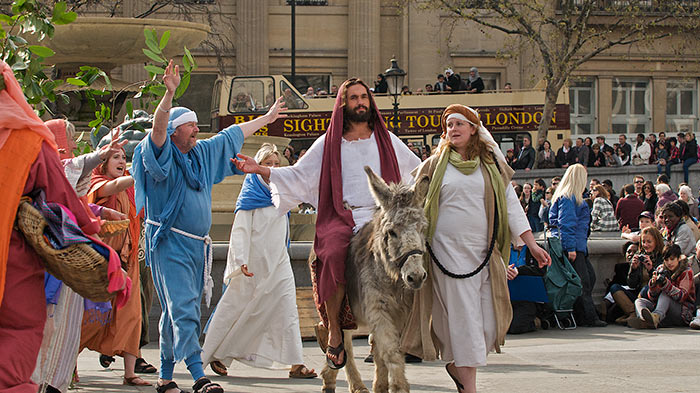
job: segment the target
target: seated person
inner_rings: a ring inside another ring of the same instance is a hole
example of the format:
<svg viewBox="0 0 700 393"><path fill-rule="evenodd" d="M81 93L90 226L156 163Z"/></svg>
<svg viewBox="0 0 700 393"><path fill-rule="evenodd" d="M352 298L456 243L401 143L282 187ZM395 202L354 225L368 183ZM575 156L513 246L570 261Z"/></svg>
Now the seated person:
<svg viewBox="0 0 700 393"><path fill-rule="evenodd" d="M253 111L254 107L253 103L249 97L247 93L240 91L242 92L238 92L230 109L234 112L249 111Z"/></svg>
<svg viewBox="0 0 700 393"><path fill-rule="evenodd" d="M642 231L640 251L635 254L630 261L629 271L627 277L627 286L611 286L611 295L620 309L622 310L623 316L615 320L616 323L624 325L630 322L630 318L634 316L635 309L632 303L648 282L654 270L663 263L662 252L664 245L664 241L660 232L654 227L647 227Z"/></svg>
<svg viewBox="0 0 700 393"><path fill-rule="evenodd" d="M641 319L642 328L653 328L673 326L688 326L695 314L695 290L693 274L686 257L682 255L681 248L676 244L665 245L662 254L664 263L654 270L649 283L649 289L645 296L638 298L635 302L636 316Z"/></svg>
<svg viewBox="0 0 700 393"><path fill-rule="evenodd" d="M601 315L601 320L610 323L616 322L619 317L628 315L620 307L618 302L612 297L613 289L617 292L630 289L627 285L627 278L632 258L637 254L639 247L637 243L629 241L622 246L622 253L624 258L624 262L616 263L614 267L614 275L612 279L605 279L606 289L606 294L604 297L599 311Z"/></svg>
<svg viewBox="0 0 700 393"><path fill-rule="evenodd" d="M546 304L548 300L542 277L546 271L538 267L525 245L519 251L511 246L511 263L506 270L513 313L513 317L508 332L510 334L519 334L534 331L538 329L548 329L550 325L548 318L551 313L551 308Z"/></svg>

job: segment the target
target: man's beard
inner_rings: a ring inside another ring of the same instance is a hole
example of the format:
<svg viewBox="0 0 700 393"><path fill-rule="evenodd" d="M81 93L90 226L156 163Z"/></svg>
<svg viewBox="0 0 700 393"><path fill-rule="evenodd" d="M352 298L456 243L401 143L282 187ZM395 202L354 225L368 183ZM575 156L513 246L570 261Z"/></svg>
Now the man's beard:
<svg viewBox="0 0 700 393"><path fill-rule="evenodd" d="M370 109L363 107L366 110L362 113L358 113L359 106L353 109L349 109L346 105L346 108L344 112L345 118L349 121L356 123L369 122L371 115Z"/></svg>

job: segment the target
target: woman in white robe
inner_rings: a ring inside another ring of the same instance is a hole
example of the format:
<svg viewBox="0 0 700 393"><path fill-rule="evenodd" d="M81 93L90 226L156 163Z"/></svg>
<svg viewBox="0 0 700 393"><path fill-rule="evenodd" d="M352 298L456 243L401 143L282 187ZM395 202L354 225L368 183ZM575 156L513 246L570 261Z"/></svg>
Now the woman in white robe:
<svg viewBox="0 0 700 393"><path fill-rule="evenodd" d="M527 220L510 182L502 172L507 167L503 155L488 131L484 128L476 111L461 105L451 105L444 112L442 118L443 131L441 143L434 155L419 168L419 175L428 172L431 176L431 183L426 202L426 211L429 221L428 237L434 255L432 281L433 290L432 311L433 330L438 340L442 359L448 362L446 370L455 382L460 392L476 392L476 367L486 365L486 354L502 341L504 320L506 331L512 314L508 301L505 309L494 303L494 299L507 298L506 265L500 256L508 256L511 242L517 245L526 244L542 267L551 261L546 252L535 242ZM496 232L489 236L494 219L498 225ZM493 249L488 252L493 235Z"/></svg>
<svg viewBox="0 0 700 393"><path fill-rule="evenodd" d="M288 368L291 364L290 378L316 378L315 370L306 368L303 363L303 353L296 300L296 287L287 249L288 241L288 216L281 214L272 204L268 186L259 175L249 174L246 180L236 205L236 213L231 233L226 269L224 275L225 290L210 321L203 347L203 364L211 364L212 370L221 375L225 375L232 361L236 360L251 366L267 368ZM281 157L275 146L265 143L254 158L261 166L279 167Z"/></svg>

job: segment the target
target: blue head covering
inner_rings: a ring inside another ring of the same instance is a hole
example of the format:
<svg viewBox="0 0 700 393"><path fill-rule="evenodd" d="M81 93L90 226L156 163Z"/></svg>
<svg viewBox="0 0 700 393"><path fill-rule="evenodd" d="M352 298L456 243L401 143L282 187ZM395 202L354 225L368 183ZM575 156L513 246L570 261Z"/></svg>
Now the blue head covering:
<svg viewBox="0 0 700 393"><path fill-rule="evenodd" d="M167 132L168 136L172 135L178 126L192 121L197 122L198 120L195 112L185 107L173 107L169 112L169 119L167 127Z"/></svg>

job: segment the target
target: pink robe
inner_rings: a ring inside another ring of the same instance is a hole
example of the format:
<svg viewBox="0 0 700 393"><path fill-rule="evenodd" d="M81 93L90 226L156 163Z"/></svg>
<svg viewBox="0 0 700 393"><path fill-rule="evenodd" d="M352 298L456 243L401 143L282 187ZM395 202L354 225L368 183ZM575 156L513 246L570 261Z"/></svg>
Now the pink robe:
<svg viewBox="0 0 700 393"><path fill-rule="evenodd" d="M0 393L35 393L38 388L31 380L41 343L46 316L46 303L44 289L44 269L42 261L17 230L13 229L10 242L4 298L0 310L0 346L3 354L0 358ZM99 224L90 220L85 209L65 177L63 167L55 150L43 141L40 152L31 168L22 195L28 195L39 189L44 189L47 202L61 203L73 212L80 226L86 234L95 234L99 229Z"/></svg>

